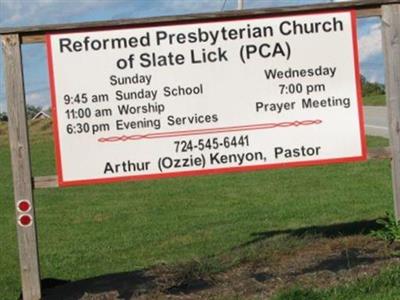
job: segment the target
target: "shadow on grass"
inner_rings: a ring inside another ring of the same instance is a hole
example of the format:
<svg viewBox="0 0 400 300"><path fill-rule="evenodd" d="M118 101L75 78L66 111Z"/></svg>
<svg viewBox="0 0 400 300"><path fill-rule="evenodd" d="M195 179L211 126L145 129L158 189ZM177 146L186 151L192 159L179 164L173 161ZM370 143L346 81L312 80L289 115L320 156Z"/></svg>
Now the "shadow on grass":
<svg viewBox="0 0 400 300"><path fill-rule="evenodd" d="M43 300L55 300L90 299L95 295L100 298L95 299L130 299L134 296L136 296L153 289L156 285L155 278L151 276L146 275L144 271L135 271L133 272L128 272L104 275L87 279L75 281L74 282L55 279L42 279ZM51 285L45 283L51 281L59 284ZM105 294L100 296L99 294Z"/></svg>
<svg viewBox="0 0 400 300"><path fill-rule="evenodd" d="M173 276L166 281L168 269L154 273L149 270L143 270L105 275L72 282L64 282L52 279L42 280L44 300L91 299L130 299L145 294L160 292L173 295L188 294L213 287L212 280L207 280L209 268L213 272L209 265L203 262L198 264L185 264L185 267L179 267ZM310 235L331 238L366 234L383 227L375 219L322 226L313 226L296 229L277 230L253 233L251 240L234 248L243 248L279 235L286 235L300 238ZM383 259L362 253L357 249L346 249L346 251L328 257L311 266L304 266L299 274L312 273L324 270L329 270L335 272L345 269L350 269L356 266L373 264L376 260ZM268 281L275 275L266 273L254 273L254 279L260 282Z"/></svg>
<svg viewBox="0 0 400 300"><path fill-rule="evenodd" d="M299 274L313 273L323 271L330 271L336 273L343 270L349 270L356 267L361 265L366 266L373 264L378 261L384 261L389 259L391 257L379 257L372 255L367 255L361 252L360 249L351 248L345 251L343 250L340 254L334 255L325 259L321 261L316 265L304 268Z"/></svg>
<svg viewBox="0 0 400 300"><path fill-rule="evenodd" d="M209 281L198 278L187 278L183 280L168 282L164 282L163 274L157 274L156 276L150 275L148 271L139 270L138 271L110 274L100 276L76 281L69 281L54 279L42 279L43 300L73 300L80 299L85 300L100 299L104 300L125 299L132 299L144 294L151 294L152 292L174 294L179 295L184 294L188 294L210 288L212 285Z"/></svg>
<svg viewBox="0 0 400 300"><path fill-rule="evenodd" d="M372 220L365 220L353 222L345 223L334 224L322 226L313 226L294 229L276 230L252 233L251 235L253 238L249 241L238 246L238 248L245 247L262 241L273 237L279 235L287 235L295 237L302 237L306 235L314 235L329 238L341 237L357 235L362 234L368 234L375 230L381 229L383 226L377 223L377 218Z"/></svg>

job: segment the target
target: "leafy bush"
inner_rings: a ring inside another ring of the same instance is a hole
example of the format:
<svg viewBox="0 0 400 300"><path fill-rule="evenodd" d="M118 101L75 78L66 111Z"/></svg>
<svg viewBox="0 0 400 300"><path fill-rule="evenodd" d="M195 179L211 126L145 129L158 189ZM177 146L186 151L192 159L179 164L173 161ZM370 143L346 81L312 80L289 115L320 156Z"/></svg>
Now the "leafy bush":
<svg viewBox="0 0 400 300"><path fill-rule="evenodd" d="M396 241L400 241L400 222L396 220L394 214L386 213L387 218L377 220L377 223L383 226L383 228L378 230L373 231L371 234L374 236L391 242Z"/></svg>

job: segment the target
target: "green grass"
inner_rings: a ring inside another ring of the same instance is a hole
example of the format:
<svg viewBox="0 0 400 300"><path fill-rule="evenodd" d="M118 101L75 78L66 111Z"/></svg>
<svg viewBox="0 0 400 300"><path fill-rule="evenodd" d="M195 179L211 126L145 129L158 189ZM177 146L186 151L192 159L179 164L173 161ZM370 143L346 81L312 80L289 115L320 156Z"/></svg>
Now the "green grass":
<svg viewBox="0 0 400 300"><path fill-rule="evenodd" d="M273 300L346 300L350 299L355 300L395 300L400 298L400 287L399 283L400 279L400 267L396 266L386 270L374 277L365 278L333 288L325 289L307 289L299 287L294 287L288 290L283 291L276 296Z"/></svg>
<svg viewBox="0 0 400 300"><path fill-rule="evenodd" d="M370 136L372 137L367 137L367 142L368 148L372 148L385 147L389 146L389 142L388 139L381 137L375 137Z"/></svg>
<svg viewBox="0 0 400 300"><path fill-rule="evenodd" d="M373 95L369 96L363 96L363 104L369 106L385 106L386 104L386 96L384 95Z"/></svg>
<svg viewBox="0 0 400 300"><path fill-rule="evenodd" d="M228 252L234 247L251 240L254 233L272 230L296 228L377 218L392 210L392 194L390 174L390 162L386 160L375 160L366 162L301 168L273 170L245 173L169 179L58 189L43 189L35 191L42 278L50 277L73 280L105 274L141 269L163 262L173 264ZM0 299L16 299L20 285L9 150L5 136L0 134L0 271ZM54 157L52 137L36 124L31 135L33 172L35 176L54 174ZM370 138L369 144L375 146L387 146L387 139Z"/></svg>

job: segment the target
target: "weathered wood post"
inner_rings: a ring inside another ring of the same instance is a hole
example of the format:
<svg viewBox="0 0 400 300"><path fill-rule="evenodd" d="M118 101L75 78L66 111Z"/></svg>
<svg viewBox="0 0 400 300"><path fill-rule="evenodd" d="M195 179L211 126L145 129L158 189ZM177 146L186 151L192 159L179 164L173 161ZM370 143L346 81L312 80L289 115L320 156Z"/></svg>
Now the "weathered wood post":
<svg viewBox="0 0 400 300"><path fill-rule="evenodd" d="M392 175L395 210L396 219L400 221L400 4L382 5L382 20L383 46L385 61L385 78L387 101L389 125L392 153Z"/></svg>
<svg viewBox="0 0 400 300"><path fill-rule="evenodd" d="M8 126L12 165L17 224L17 230L23 299L26 300L37 300L41 299L41 291L36 229L33 200L31 165L27 124L26 117L26 109L20 39L19 34L11 34L2 36L5 72L5 82L8 112Z"/></svg>

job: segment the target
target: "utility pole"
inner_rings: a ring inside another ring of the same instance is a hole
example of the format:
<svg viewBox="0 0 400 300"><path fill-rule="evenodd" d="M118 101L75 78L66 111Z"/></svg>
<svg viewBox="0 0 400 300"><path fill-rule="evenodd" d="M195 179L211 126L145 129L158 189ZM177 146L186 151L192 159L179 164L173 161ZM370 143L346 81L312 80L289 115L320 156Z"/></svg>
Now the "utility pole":
<svg viewBox="0 0 400 300"><path fill-rule="evenodd" d="M238 10L242 10L244 7L244 0L238 0L237 3L237 8Z"/></svg>

